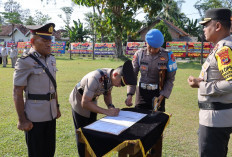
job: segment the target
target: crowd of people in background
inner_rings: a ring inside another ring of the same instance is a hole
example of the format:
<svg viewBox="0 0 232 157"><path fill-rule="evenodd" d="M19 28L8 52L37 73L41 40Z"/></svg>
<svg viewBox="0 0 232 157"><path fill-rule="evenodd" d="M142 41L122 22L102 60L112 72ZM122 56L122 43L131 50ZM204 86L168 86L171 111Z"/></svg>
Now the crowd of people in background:
<svg viewBox="0 0 232 157"><path fill-rule="evenodd" d="M9 64L8 59L9 56L11 60L11 67L14 68L15 66L16 60L17 62L18 54L19 56L18 50L16 45L12 45L11 47L6 47L6 45L2 45L4 46L0 49L0 65L1 63L3 67L7 67L7 64ZM22 55L23 56L27 55L30 49L26 46L25 45Z"/></svg>

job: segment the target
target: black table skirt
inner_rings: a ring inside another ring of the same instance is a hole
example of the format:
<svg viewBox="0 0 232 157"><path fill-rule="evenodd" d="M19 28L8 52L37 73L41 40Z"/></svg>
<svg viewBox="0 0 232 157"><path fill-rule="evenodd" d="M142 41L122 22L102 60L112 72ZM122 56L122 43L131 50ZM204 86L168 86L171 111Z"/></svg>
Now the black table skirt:
<svg viewBox="0 0 232 157"><path fill-rule="evenodd" d="M151 115L151 111L138 109L134 108L125 108L121 110L128 111L130 111L148 114L143 118L139 121L118 135L114 135L107 133L100 132L83 128L80 129L81 134L81 138L84 140L87 145L87 148L92 157L93 156L101 157L113 150L117 151L127 146L129 142L133 141L135 142L139 142L141 150L144 156L151 148L157 141L160 137L169 121L169 115L165 113L161 112L158 111L152 114Z"/></svg>

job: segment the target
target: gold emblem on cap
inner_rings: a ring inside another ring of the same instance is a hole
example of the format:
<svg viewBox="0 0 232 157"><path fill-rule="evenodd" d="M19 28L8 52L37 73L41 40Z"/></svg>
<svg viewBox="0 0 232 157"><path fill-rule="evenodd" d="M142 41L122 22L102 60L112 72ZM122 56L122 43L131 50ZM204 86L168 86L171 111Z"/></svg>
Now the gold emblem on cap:
<svg viewBox="0 0 232 157"><path fill-rule="evenodd" d="M52 33L53 31L53 26L50 26L48 30L49 33Z"/></svg>
<svg viewBox="0 0 232 157"><path fill-rule="evenodd" d="M210 18L204 18L204 21L210 21L212 19Z"/></svg>

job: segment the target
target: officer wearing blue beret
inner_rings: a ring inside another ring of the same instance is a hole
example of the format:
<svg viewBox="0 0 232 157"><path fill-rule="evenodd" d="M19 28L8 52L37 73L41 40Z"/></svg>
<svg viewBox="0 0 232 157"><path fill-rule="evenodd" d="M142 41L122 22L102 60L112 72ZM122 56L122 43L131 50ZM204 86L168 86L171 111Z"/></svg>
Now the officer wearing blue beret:
<svg viewBox="0 0 232 157"><path fill-rule="evenodd" d="M228 144L232 130L232 64L232 39L230 35L231 25L231 10L223 8L218 8L212 9L206 11L203 21L198 22L204 26L204 34L207 41L214 43L215 47L210 53L202 67L199 77L189 76L188 81L189 85L193 88L198 88L198 104L200 109L199 114L199 128L198 132L199 156L204 157L223 157L227 156Z"/></svg>
<svg viewBox="0 0 232 157"><path fill-rule="evenodd" d="M13 93L14 100L16 109L18 116L18 129L24 131L25 131L26 141L28 149L28 156L39 157L53 157L55 153L56 124L56 119L60 117L61 115L58 102L56 87L56 72L57 70L55 57L51 53L51 43L52 35L55 25L54 23L50 23L42 26L29 26L26 28L30 29L32 35L31 40L32 47L27 55L23 56L17 60L13 77L14 88Z"/></svg>
<svg viewBox="0 0 232 157"><path fill-rule="evenodd" d="M164 42L164 38L162 33L157 29L152 29L148 31L145 38L147 43L147 48L141 49L136 52L133 57L133 68L137 77L140 70L141 77L138 83L137 89L135 85L127 87L127 98L125 102L127 106L132 106L132 97L136 91L136 96L135 107L142 109L153 110L153 101L155 97L158 104L158 110L165 112L165 98L169 98L173 87L173 83L175 78L177 67L173 53L168 51L161 47ZM162 150L162 136L157 145L158 146L156 152L156 156L161 156Z"/></svg>

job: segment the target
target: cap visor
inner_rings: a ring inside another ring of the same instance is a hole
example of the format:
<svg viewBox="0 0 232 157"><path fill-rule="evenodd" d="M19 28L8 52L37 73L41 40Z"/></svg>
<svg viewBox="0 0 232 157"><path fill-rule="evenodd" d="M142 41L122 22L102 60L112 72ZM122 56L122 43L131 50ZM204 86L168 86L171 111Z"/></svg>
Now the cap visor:
<svg viewBox="0 0 232 157"><path fill-rule="evenodd" d="M40 35L39 36L41 37L48 40L52 40L52 36Z"/></svg>

